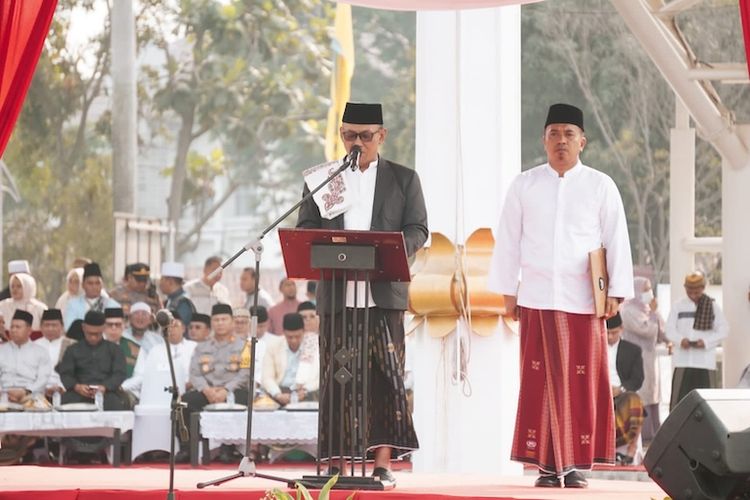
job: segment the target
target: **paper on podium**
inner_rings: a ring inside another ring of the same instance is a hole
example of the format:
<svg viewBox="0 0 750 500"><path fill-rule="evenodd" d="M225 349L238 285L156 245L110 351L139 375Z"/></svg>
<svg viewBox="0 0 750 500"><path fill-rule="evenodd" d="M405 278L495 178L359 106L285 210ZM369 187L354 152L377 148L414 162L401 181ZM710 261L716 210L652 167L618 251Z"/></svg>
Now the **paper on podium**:
<svg viewBox="0 0 750 500"><path fill-rule="evenodd" d="M608 278L606 256L606 250L603 246L597 249L589 252L589 260L595 309L596 316L601 318L605 316L606 310L606 303L608 291Z"/></svg>

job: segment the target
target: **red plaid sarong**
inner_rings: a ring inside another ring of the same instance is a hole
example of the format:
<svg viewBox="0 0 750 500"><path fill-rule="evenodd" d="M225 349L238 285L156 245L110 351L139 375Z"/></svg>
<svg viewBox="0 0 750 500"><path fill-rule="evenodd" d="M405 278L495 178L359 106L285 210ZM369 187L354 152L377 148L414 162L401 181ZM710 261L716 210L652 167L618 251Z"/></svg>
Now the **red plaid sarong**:
<svg viewBox="0 0 750 500"><path fill-rule="evenodd" d="M534 464L545 472L563 474L574 469L590 469L593 463L614 464L615 450L615 423L607 360L607 345L604 321L592 315L522 308L520 321L521 341L521 376L518 409L511 458L517 461Z"/></svg>

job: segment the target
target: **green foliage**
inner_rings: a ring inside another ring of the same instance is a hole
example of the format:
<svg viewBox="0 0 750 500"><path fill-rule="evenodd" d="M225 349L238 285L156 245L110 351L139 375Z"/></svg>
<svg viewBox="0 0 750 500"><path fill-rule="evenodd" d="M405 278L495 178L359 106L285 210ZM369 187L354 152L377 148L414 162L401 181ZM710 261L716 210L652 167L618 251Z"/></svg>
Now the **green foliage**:
<svg viewBox="0 0 750 500"><path fill-rule="evenodd" d="M267 491L264 500L313 500L313 496L305 486L297 482L295 485L296 497L294 497L286 491L277 488ZM330 478L320 491L317 500L329 500L332 488L338 480L339 476L338 473ZM356 493L351 493L347 498L347 500L351 500L355 498Z"/></svg>
<svg viewBox="0 0 750 500"><path fill-rule="evenodd" d="M91 40L87 48L90 64L83 64L81 55L71 50L66 43L70 26L69 13L74 8L91 9L91 1L60 0L48 37L13 135L4 155L4 159L17 182L22 198L19 204L5 198L4 260L23 258L29 260L38 284L38 298L52 304L62 291L67 270L75 257L86 256L100 262L106 275L111 263L112 235L111 163L108 130L102 123L109 120L105 115L95 116L91 107L102 91L102 82L107 73L109 26Z"/></svg>

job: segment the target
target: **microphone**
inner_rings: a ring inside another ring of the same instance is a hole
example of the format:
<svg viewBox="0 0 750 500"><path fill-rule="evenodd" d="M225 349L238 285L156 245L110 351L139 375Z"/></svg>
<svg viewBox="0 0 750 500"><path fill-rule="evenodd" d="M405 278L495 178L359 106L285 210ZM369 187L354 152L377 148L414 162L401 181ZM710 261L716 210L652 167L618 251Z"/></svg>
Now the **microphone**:
<svg viewBox="0 0 750 500"><path fill-rule="evenodd" d="M354 171L358 168L359 159L361 154L361 147L358 145L353 145L347 157L347 159L350 163L351 170Z"/></svg>
<svg viewBox="0 0 750 500"><path fill-rule="evenodd" d="M155 316L155 320L161 328L165 328L170 325L174 318L171 312L167 309L162 309L157 312Z"/></svg>

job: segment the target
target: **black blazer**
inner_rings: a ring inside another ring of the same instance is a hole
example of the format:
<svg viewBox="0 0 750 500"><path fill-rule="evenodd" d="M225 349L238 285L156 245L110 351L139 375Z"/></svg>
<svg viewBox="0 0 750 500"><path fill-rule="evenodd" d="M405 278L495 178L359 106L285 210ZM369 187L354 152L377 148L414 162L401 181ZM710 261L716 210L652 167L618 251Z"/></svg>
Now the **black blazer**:
<svg viewBox="0 0 750 500"><path fill-rule="evenodd" d="M402 231L405 240L407 255L411 257L422 247L428 236L426 208L419 178L415 171L380 157L377 168L372 217L370 230L379 231ZM372 282L371 291L376 306L385 309L406 310L408 298L408 284L395 282ZM322 218L315 201L311 198L300 206L296 228L344 230L344 213L330 220ZM317 308L320 313L329 313L330 291L331 281L321 281L316 290L316 300ZM336 282L336 311L340 311L342 307L344 292L340 282ZM306 184L303 190L303 196L310 192Z"/></svg>
<svg viewBox="0 0 750 500"><path fill-rule="evenodd" d="M642 385L644 380L643 361L641 348L633 343L621 339L618 348L616 359L616 369L622 385L627 391L634 392L638 391Z"/></svg>

